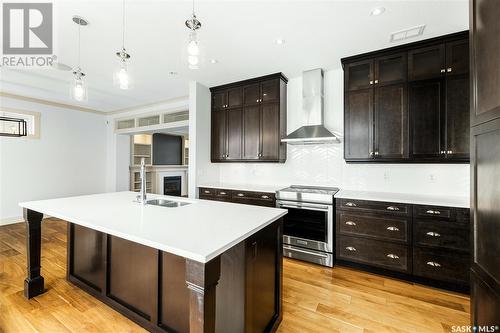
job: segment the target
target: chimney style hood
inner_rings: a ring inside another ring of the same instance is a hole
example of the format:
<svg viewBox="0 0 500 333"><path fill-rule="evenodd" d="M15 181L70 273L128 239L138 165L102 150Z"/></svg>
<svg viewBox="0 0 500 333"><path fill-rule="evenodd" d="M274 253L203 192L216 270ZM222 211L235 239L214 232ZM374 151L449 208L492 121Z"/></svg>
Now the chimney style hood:
<svg viewBox="0 0 500 333"><path fill-rule="evenodd" d="M302 145L307 144L315 144L340 143L340 139L323 126L324 118L324 99L323 94L324 90L323 77L323 69L315 69L303 72L302 78L303 86L303 110L304 118L307 119L307 125L302 126L285 137L281 141L290 144Z"/></svg>

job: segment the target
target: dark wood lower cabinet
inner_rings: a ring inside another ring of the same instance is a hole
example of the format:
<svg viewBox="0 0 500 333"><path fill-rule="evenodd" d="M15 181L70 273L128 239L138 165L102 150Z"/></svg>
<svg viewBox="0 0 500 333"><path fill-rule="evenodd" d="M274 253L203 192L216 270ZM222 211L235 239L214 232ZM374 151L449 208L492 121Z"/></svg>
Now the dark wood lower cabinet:
<svg viewBox="0 0 500 333"><path fill-rule="evenodd" d="M190 314L194 286L188 288L188 283L193 284L198 278L193 279L193 275L199 268L191 266L193 262L181 257L83 227L68 223L68 280L94 296L151 332L207 332L199 327L193 327L193 318ZM277 330L282 318L282 220L278 220L225 252L213 260L220 272L215 287L215 296L204 311L212 311L215 315L213 329L208 332L233 332L250 333L273 332ZM214 272L205 272L206 278ZM205 293L214 292L205 289Z"/></svg>
<svg viewBox="0 0 500 333"><path fill-rule="evenodd" d="M262 192L244 191L226 189L206 188L199 188L199 197L200 199L229 202L261 206L272 207L276 207L275 193Z"/></svg>

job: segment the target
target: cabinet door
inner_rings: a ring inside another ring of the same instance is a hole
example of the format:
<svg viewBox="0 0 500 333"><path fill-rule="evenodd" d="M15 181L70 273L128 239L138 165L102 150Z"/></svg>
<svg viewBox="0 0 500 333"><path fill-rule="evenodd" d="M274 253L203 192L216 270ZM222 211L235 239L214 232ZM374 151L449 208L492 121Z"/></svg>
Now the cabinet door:
<svg viewBox="0 0 500 333"><path fill-rule="evenodd" d="M444 141L442 128L444 109L443 91L444 81L440 79L438 80L422 81L409 84L408 92L409 96L409 112L411 119L410 125L411 127L411 155L415 158L431 158L429 159L444 158L445 145L441 143Z"/></svg>
<svg viewBox="0 0 500 333"><path fill-rule="evenodd" d="M242 156L242 133L243 135L242 126L242 121L243 109L232 109L227 111L227 145L226 160L240 160Z"/></svg>
<svg viewBox="0 0 500 333"><path fill-rule="evenodd" d="M375 59L375 77L374 84L377 86L381 86L386 85L406 82L407 78L407 53L400 53Z"/></svg>
<svg viewBox="0 0 500 333"><path fill-rule="evenodd" d="M248 106L244 107L243 112L243 159L248 160L254 159L258 161L260 153L260 106L256 105L254 106Z"/></svg>
<svg viewBox="0 0 500 333"><path fill-rule="evenodd" d="M440 44L432 46L425 47L408 51L408 79L411 81L435 78L441 77L444 75L445 63L445 48L444 44Z"/></svg>
<svg viewBox="0 0 500 333"><path fill-rule="evenodd" d="M241 87L235 87L237 88L232 88L227 90L227 103L226 103L228 108L239 107L241 107L243 102L243 91Z"/></svg>
<svg viewBox="0 0 500 333"><path fill-rule="evenodd" d="M466 75L458 75L448 76L446 80L446 150L448 159L469 159L470 118L469 105L469 77Z"/></svg>
<svg viewBox="0 0 500 333"><path fill-rule="evenodd" d="M375 106L374 110L375 128L374 130L375 158L390 159L400 159L408 157L408 120L406 88L406 84L399 84L375 88Z"/></svg>
<svg viewBox="0 0 500 333"><path fill-rule="evenodd" d="M279 100L280 95L279 86L279 79L275 79L271 80L265 81L261 83L261 96L262 102L278 102Z"/></svg>
<svg viewBox="0 0 500 333"><path fill-rule="evenodd" d="M211 115L212 117L211 126L212 124L211 139L211 155L212 161L220 161L225 159L226 149L226 131L227 127L226 120L227 122L226 115L227 111L223 110L219 110L217 111L213 111Z"/></svg>
<svg viewBox="0 0 500 333"><path fill-rule="evenodd" d="M468 39L447 43L446 46L446 71L447 75L456 75L467 74L469 71L469 46Z"/></svg>
<svg viewBox="0 0 500 333"><path fill-rule="evenodd" d="M244 104L247 105L252 105L259 104L260 102L260 97L261 95L260 90L260 86L259 82L254 84L248 85L243 87L243 92Z"/></svg>
<svg viewBox="0 0 500 333"><path fill-rule="evenodd" d="M370 88L373 84L373 60L366 60L364 61L356 62L345 65L345 85L349 91Z"/></svg>
<svg viewBox="0 0 500 333"><path fill-rule="evenodd" d="M227 103L227 92L225 89L224 91L220 91L212 93L212 110L220 110L224 108Z"/></svg>
<svg viewBox="0 0 500 333"><path fill-rule="evenodd" d="M372 158L373 148L372 136L373 128L373 89L364 89L366 90L353 91L346 93L345 108L345 129L344 156L346 160L362 160Z"/></svg>
<svg viewBox="0 0 500 333"><path fill-rule="evenodd" d="M279 103L273 103L271 104L263 104L261 107L261 153L260 160L279 160L280 131L279 133Z"/></svg>

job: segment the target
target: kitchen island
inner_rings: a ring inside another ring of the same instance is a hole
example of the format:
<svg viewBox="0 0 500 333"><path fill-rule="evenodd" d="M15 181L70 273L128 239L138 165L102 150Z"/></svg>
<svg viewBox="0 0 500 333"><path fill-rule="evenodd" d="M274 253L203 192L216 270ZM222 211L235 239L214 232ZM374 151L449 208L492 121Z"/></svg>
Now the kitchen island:
<svg viewBox="0 0 500 333"><path fill-rule="evenodd" d="M152 195L147 199L160 199L156 204L165 204L162 199L175 201L173 207L135 203L136 193L131 192L110 193L22 203L27 227L27 251L28 275L25 281L25 296L30 299L44 292L44 280L40 273L41 231L43 214L68 221L67 279L76 285L150 331L165 332L274 332L281 321L282 311L281 299L282 283L282 218L287 212L282 209Z"/></svg>

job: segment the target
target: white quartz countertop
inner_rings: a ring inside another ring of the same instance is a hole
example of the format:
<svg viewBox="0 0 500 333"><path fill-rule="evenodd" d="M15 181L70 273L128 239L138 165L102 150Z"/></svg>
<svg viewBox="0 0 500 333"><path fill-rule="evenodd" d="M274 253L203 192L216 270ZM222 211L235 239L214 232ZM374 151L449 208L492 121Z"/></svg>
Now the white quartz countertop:
<svg viewBox="0 0 500 333"><path fill-rule="evenodd" d="M378 201L415 204L464 208L469 208L470 204L469 197L455 196L426 195L418 194L401 193L379 192L349 190L341 190L333 197L338 198Z"/></svg>
<svg viewBox="0 0 500 333"><path fill-rule="evenodd" d="M173 208L149 205L142 205L134 201L138 193L132 192L116 192L108 193L19 203L20 206L86 227L164 251L200 262L205 263L216 257L228 249L285 215L288 210L282 209L238 204L221 202L154 195L148 195L148 199L163 198L192 203L189 205Z"/></svg>
<svg viewBox="0 0 500 333"><path fill-rule="evenodd" d="M242 184L220 183L203 183L197 186L199 187L210 188L215 188L232 190L251 191L257 192L274 193L278 190L283 189L289 186L285 185L266 185L246 184Z"/></svg>

